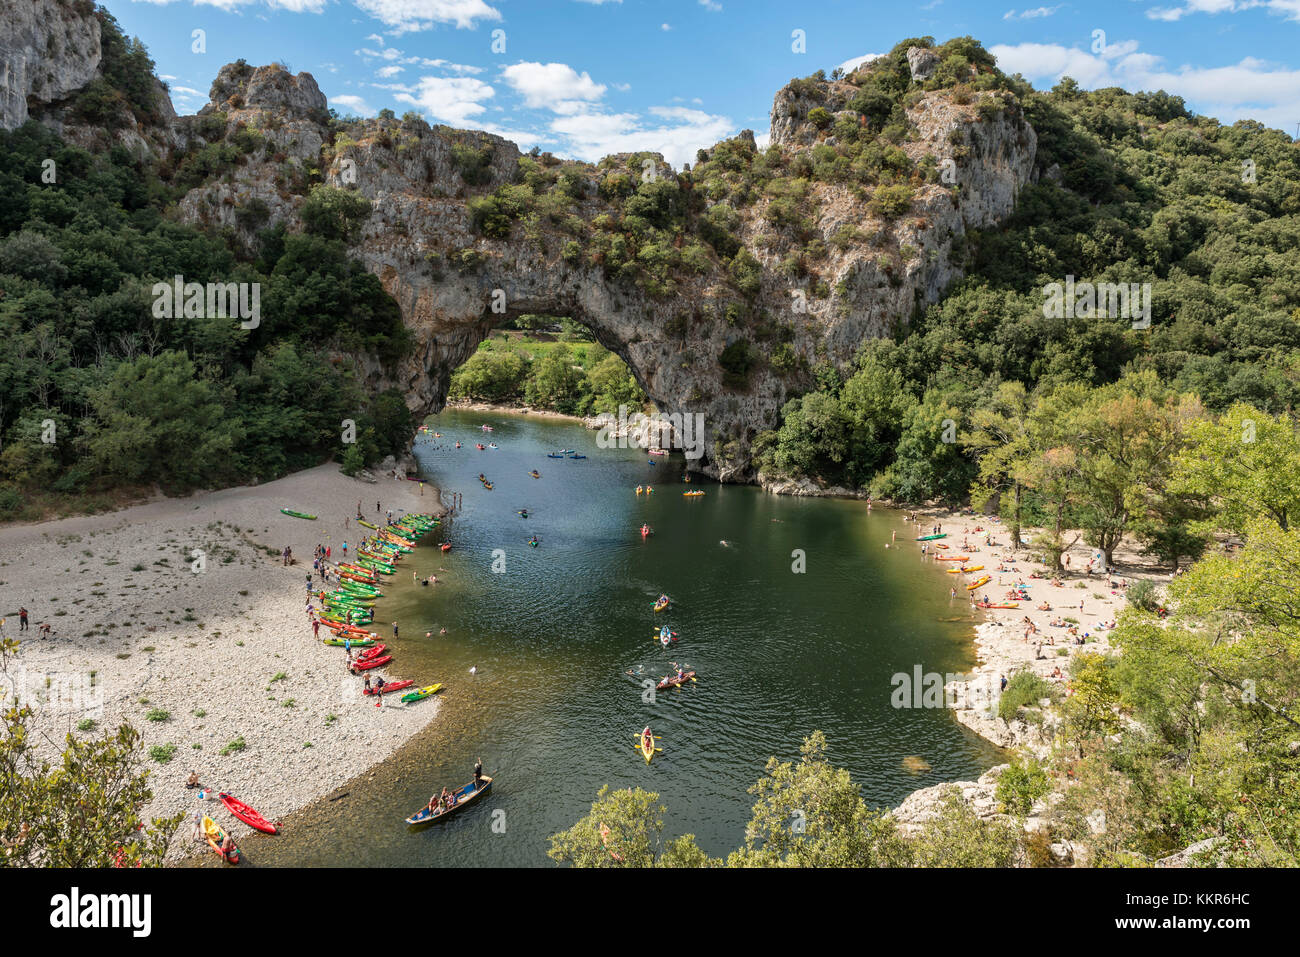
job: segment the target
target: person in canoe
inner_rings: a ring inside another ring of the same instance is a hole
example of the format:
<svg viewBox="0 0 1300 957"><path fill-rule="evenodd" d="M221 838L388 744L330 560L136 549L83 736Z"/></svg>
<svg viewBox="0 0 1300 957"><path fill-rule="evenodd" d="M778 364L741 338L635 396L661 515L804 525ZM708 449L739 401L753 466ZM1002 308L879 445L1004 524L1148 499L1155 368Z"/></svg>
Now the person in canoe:
<svg viewBox="0 0 1300 957"><path fill-rule="evenodd" d="M653 736L649 727L648 726L643 730L642 737L643 747L653 749Z"/></svg>
<svg viewBox="0 0 1300 957"><path fill-rule="evenodd" d="M440 794L436 794L431 797L428 806L429 810L435 812L444 806L449 793L444 786Z"/></svg>

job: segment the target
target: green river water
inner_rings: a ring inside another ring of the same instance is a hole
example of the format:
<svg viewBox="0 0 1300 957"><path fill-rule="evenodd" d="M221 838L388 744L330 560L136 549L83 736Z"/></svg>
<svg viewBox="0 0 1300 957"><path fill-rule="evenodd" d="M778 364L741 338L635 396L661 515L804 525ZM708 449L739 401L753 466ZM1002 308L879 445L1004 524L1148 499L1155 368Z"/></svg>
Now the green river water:
<svg viewBox="0 0 1300 957"><path fill-rule="evenodd" d="M602 784L656 790L667 808L666 835L693 832L704 850L718 856L740 845L753 801L747 792L771 755L789 761L812 730L825 731L833 764L848 768L871 806L892 806L917 787L976 776L998 760L999 751L961 727L945 709L895 709L891 704L894 673L962 673L974 664L969 606L949 599L947 577L922 559L900 514L854 501L779 497L748 487L682 482L681 455L651 465L644 451L596 448L597 434L572 423L503 414L448 411L428 421L444 437L415 446L425 476L446 493L463 492L463 508L420 543L387 588L375 620L402 625L389 675L445 684L437 719L384 764L294 816L283 835L244 841L248 862L256 865L547 866L547 837L584 816ZM439 788L465 784L479 756L496 784L482 803L418 832L402 823ZM644 704L641 680L665 675L672 660L698 672L698 682ZM636 733L649 723L664 749L648 767L634 747ZM666 623L681 637L668 651L651 638ZM545 453L563 448L585 453L587 460L549 459ZM411 570L446 581L426 588L412 583ZM668 611L655 615L651 605L662 591L673 600ZM917 775L903 765L914 754L932 768ZM806 572L791 571L796 549L805 555ZM504 550L505 570L492 571L496 549ZM634 486L650 482L655 494L637 497ZM680 493L698 487L708 494L691 500ZM488 492L476 479L482 471L496 488ZM454 544L446 555L433 546L444 539ZM896 530L899 546L883 548ZM642 539L643 521L655 532Z"/></svg>

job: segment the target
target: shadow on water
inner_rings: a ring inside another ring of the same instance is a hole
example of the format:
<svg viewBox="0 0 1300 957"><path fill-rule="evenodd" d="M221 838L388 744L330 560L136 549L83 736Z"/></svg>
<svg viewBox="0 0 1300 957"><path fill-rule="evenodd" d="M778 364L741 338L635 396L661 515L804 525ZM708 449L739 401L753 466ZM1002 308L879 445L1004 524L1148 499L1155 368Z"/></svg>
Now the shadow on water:
<svg viewBox="0 0 1300 957"><path fill-rule="evenodd" d="M448 554L426 545L407 558L380 605L377 621L402 623L392 674L446 683L437 718L386 762L291 817L282 836L244 838L250 864L385 866L546 865L547 837L585 814L599 787L643 787L661 794L669 835L692 831L706 851L719 856L741 844L753 801L748 792L770 756L792 760L807 733L824 730L833 763L849 769L870 805L892 806L917 787L976 776L997 761L1000 752L962 727L943 709L896 709L890 704L895 673L961 673L974 665L969 608L949 600L947 582L907 542L912 533L896 513L851 501L776 497L750 487L681 482L680 461L652 461L640 450L597 449L596 434L573 424L489 413L446 412L429 422L444 437L415 446L423 471L433 484L464 495L462 510L425 541L453 543ZM403 822L438 790L467 783L477 756L496 783L485 801L446 821L412 832ZM699 681L644 702L642 680L666 675L674 660L699 673ZM661 738L662 752L648 767L634 748L636 733L648 723ZM652 636L662 623L678 632L680 640L665 651ZM578 449L586 460L547 459L548 450ZM930 764L928 773L911 773L903 761L914 754ZM410 571L440 578L436 586L415 585ZM658 615L651 606L661 591L673 602ZM633 488L648 481L655 493L637 496ZM495 485L491 492L479 485L480 471ZM902 547L883 548L896 530ZM644 521L655 532L644 540L638 530Z"/></svg>

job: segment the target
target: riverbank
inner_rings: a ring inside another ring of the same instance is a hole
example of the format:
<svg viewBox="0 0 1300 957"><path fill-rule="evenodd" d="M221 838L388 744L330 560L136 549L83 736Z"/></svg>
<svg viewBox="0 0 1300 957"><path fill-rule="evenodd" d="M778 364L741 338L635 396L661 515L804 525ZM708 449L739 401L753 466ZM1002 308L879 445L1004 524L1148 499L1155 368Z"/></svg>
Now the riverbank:
<svg viewBox="0 0 1300 957"><path fill-rule="evenodd" d="M33 735L45 757L56 758L66 733L95 726L108 730L127 720L142 733L154 794L146 818L193 810L195 793L183 785L192 770L206 786L231 791L273 820L282 818L382 761L437 715L437 698L409 706L388 698L381 708L360 694L361 680L345 673L342 650L314 642L306 613L306 576L316 544L330 545L336 559L344 541L354 544L367 531L354 523L359 501L368 521L381 525L386 512L442 514L437 487L404 480L370 482L346 477L331 463L261 485L153 501L116 512L0 529L0 582L6 635L23 640L5 686L34 708ZM175 859L197 849L183 824L170 852ZM388 679L425 677L402 672L401 654L383 673ZM282 507L316 514L315 522L283 515ZM31 628L19 633L18 607L29 609ZM232 824L237 841L253 833L241 823ZM287 545L297 562L286 567L280 556ZM41 623L51 625L50 637L40 638Z"/></svg>
<svg viewBox="0 0 1300 957"><path fill-rule="evenodd" d="M927 552L937 567L984 566L982 570L944 576L956 592L955 601L965 604L984 620L975 627L975 646L980 664L966 679L949 684L959 722L1001 747L1024 746L1041 755L1050 748L1051 720L1038 727L1004 720L996 716L1001 680L1021 671L1029 671L1049 682L1067 686L1071 659L1082 653L1108 654L1112 649L1108 639L1118 617L1128 604L1127 592L1136 581L1148 580L1162 586L1172 579L1168 569L1141 555L1135 543L1126 541L1115 551L1109 572L1103 571L1102 552L1077 541L1062 557L1063 571L1031 558L1035 550L1024 544L1042 530L1028 526L1021 529L1022 543L1013 547L1010 530L995 516L936 509L911 509L917 537L930 534L936 527L947 537L928 544ZM1008 608L977 608L972 602L986 599L992 604L1012 605ZM986 575L991 580L972 591L965 587ZM967 562L943 561L958 555L969 555ZM1011 598L1021 587L1030 600ZM919 547L925 543L909 542L907 547Z"/></svg>
<svg viewBox="0 0 1300 957"><path fill-rule="evenodd" d="M566 421L584 425L588 423L588 418L527 406L519 406L461 400L447 402L445 409L459 411L486 412L524 416L559 421Z"/></svg>

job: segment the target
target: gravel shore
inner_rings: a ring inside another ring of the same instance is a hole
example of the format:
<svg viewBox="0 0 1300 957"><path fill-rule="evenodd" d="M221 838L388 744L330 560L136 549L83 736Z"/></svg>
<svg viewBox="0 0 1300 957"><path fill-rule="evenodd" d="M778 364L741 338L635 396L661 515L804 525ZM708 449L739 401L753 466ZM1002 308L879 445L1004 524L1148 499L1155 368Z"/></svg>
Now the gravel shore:
<svg viewBox="0 0 1300 957"><path fill-rule="evenodd" d="M230 791L272 820L280 819L383 760L438 714L437 698L406 706L393 695L380 707L360 694L361 680L345 673L343 650L314 642L306 611L306 576L316 544L329 545L337 557L342 542L358 542L357 502L369 521L382 525L386 511L442 514L437 488L404 480L364 481L343 476L336 465L325 465L265 484L153 501L113 513L0 529L0 611L5 635L22 639L17 661L0 678L0 690L11 703L13 693L35 709L33 727L46 757L56 758L66 733L93 721L102 729L128 721L142 732L154 795L145 817L193 810L196 793L183 785L192 770L206 787ZM189 825L182 825L170 853L176 858L194 851ZM382 672L389 679L426 677L403 674L400 656ZM237 840L252 831L223 812L220 823L232 826ZM312 522L280 514L282 506L318 515ZM19 632L19 606L29 611L30 630ZM279 556L288 545L297 563L286 567ZM49 623L53 634L42 639L40 624Z"/></svg>

